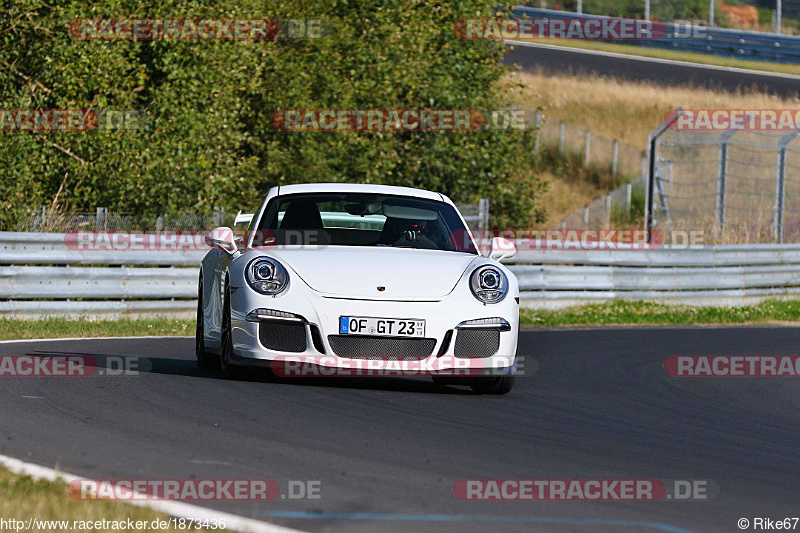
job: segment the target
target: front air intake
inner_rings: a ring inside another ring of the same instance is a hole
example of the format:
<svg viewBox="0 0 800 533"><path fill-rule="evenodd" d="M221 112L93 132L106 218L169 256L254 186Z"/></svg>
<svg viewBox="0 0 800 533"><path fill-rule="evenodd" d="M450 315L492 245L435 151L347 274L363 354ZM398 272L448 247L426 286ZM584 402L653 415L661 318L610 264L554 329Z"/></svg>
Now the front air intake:
<svg viewBox="0 0 800 533"><path fill-rule="evenodd" d="M431 338L405 338L347 335L329 335L328 340L332 350L336 355L359 359L383 359L388 357L405 356L413 356L423 359L432 353L436 344L436 340Z"/></svg>
<svg viewBox="0 0 800 533"><path fill-rule="evenodd" d="M287 322L275 320L261 320L259 323L259 339L262 345L267 349L282 352L303 352L307 350L306 329L305 324L301 322Z"/></svg>

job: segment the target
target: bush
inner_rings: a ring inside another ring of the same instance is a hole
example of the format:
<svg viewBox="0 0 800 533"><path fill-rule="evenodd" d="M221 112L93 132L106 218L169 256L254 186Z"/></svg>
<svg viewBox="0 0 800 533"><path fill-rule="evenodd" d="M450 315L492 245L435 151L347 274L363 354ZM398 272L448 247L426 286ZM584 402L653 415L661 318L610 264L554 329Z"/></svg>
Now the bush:
<svg viewBox="0 0 800 533"><path fill-rule="evenodd" d="M495 3L474 1L396 3L386 0L331 0L304 5L282 0L265 5L257 1L168 0L145 5L132 0L108 0L102 7L78 2L44 3L34 0L12 0L0 22L0 90L4 109L140 109L148 112L151 124L143 131L85 132L8 132L0 135L2 227L9 228L22 212L43 205L63 210L90 210L97 206L139 214L189 211L210 212L213 205L233 211L257 206L268 188L280 183L339 181L408 185L442 191L458 202L473 202L482 197L493 199L493 224L514 225L529 220L541 188L527 155L532 132L336 132L302 133L277 131L268 120L277 109L318 108L498 109L509 105L507 90L498 83L507 68L499 63L505 47L495 42L458 40L452 28L458 18L492 16ZM122 16L137 18L326 18L333 27L333 34L321 39L269 41L75 41L67 33L67 22L76 18L112 18Z"/></svg>

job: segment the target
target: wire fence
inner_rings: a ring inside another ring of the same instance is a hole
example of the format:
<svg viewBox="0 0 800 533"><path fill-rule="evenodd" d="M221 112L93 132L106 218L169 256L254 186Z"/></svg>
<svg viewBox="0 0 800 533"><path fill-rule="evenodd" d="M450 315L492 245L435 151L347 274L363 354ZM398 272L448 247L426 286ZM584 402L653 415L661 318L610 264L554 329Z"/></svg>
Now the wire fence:
<svg viewBox="0 0 800 533"><path fill-rule="evenodd" d="M639 149L620 143L616 140L594 133L587 129L560 121L549 118L537 112L537 121L539 125L539 134L536 140L536 150L541 146L557 147L559 153L564 154L570 153L579 154L584 166L596 165L607 170L614 176L619 176L623 180L632 178L640 175L642 167L642 161L645 154Z"/></svg>
<svg viewBox="0 0 800 533"><path fill-rule="evenodd" d="M205 213L167 214L152 216L110 211L104 207L99 207L93 212L50 213L46 207L42 207L32 211L18 222L16 231L33 232L64 232L86 230L130 230L153 231L190 230L203 230L225 225L233 226L234 215L226 213L224 209L215 210Z"/></svg>
<svg viewBox="0 0 800 533"><path fill-rule="evenodd" d="M707 243L739 243L800 242L800 131L751 131L736 129L721 131L682 131L666 127L650 141L654 159L651 178L652 208L649 224L652 229L702 232Z"/></svg>
<svg viewBox="0 0 800 533"><path fill-rule="evenodd" d="M641 227L643 216L646 185L646 176L642 175L617 188L561 221L559 229L600 229Z"/></svg>
<svg viewBox="0 0 800 533"><path fill-rule="evenodd" d="M135 230L149 233L154 232L190 230L209 230L215 227L225 226L234 227L235 214L226 213L224 209L216 209L206 213L164 214L156 216L139 215L122 212L110 212L106 207L99 207L93 212L49 213L46 207L42 206L19 221L15 230L23 232L57 232ZM484 198L476 204L456 204L470 229L485 230L489 228L489 200Z"/></svg>
<svg viewBox="0 0 800 533"><path fill-rule="evenodd" d="M646 8L646 0L631 1L610 0L528 0L521 5L532 8L562 10L568 12L594 15L630 18L648 18L654 20L700 26L709 24L709 9L711 4L709 0L676 1L672 0L650 0ZM731 7L750 6L756 9L748 11L752 15L746 21L732 13L730 9L718 0L715 3L715 14L713 26L725 28L745 28L749 30L765 32L776 32L778 28L777 10L774 3L769 7L763 7L755 0L730 0ZM800 34L800 0L782 0L780 25L782 34Z"/></svg>
<svg viewBox="0 0 800 533"><path fill-rule="evenodd" d="M601 135L593 133L587 129L549 118L537 113L537 121L539 125L539 134L536 140L536 151L545 146L562 154L574 154L586 168L593 166L604 172L608 172L616 183L622 183L610 192L565 218L556 225L562 229L602 229L614 227L641 226L644 204L644 188L646 172L646 152Z"/></svg>

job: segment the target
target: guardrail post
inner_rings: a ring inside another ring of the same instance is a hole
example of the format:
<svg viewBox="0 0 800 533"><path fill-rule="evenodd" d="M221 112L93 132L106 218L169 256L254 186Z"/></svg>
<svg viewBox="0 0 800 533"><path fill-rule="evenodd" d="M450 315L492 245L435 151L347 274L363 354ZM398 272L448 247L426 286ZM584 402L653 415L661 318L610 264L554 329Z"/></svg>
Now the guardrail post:
<svg viewBox="0 0 800 533"><path fill-rule="evenodd" d="M728 148L728 144L734 135L740 131L740 129L728 130L721 136L718 155L719 160L718 165L717 190L716 209L715 239L724 235L725 223L726 196L727 174Z"/></svg>
<svg viewBox="0 0 800 533"><path fill-rule="evenodd" d="M540 146L541 124L541 112L536 110L535 115L535 125L537 129L535 139L534 150L538 153Z"/></svg>
<svg viewBox="0 0 800 533"><path fill-rule="evenodd" d="M480 221L479 223L482 227L479 229L485 230L489 230L489 199L485 198L479 199L479 215Z"/></svg>
<svg viewBox="0 0 800 533"><path fill-rule="evenodd" d="M584 166L588 168L590 156L590 147L591 133L588 129L585 132L585 157Z"/></svg>
<svg viewBox="0 0 800 533"><path fill-rule="evenodd" d="M710 0L709 11L709 27L713 28L715 25L715 0Z"/></svg>
<svg viewBox="0 0 800 533"><path fill-rule="evenodd" d="M588 227L589 223L589 206L585 206L584 211L584 226L587 227Z"/></svg>
<svg viewBox="0 0 800 533"><path fill-rule="evenodd" d="M641 176L642 182L646 181L648 173L648 156L647 151L642 151L641 158L642 163Z"/></svg>
<svg viewBox="0 0 800 533"><path fill-rule="evenodd" d="M565 123L561 120L559 124L560 129L559 136L559 153L562 154L564 153L565 131Z"/></svg>
<svg viewBox="0 0 800 533"><path fill-rule="evenodd" d="M645 199L644 222L644 228L648 233L648 243L651 242L651 232L653 225L653 200L655 189L656 159L657 157L657 142L659 138L679 117L684 112L681 107L669 116L648 136L647 164L647 178L645 182Z"/></svg>
<svg viewBox="0 0 800 533"><path fill-rule="evenodd" d="M618 157L619 143L616 139L613 142L612 166L612 175L615 176L617 175L618 165Z"/></svg>
<svg viewBox="0 0 800 533"><path fill-rule="evenodd" d="M630 181L626 186L626 209L628 217L630 217L631 213L632 193L632 184Z"/></svg>
<svg viewBox="0 0 800 533"><path fill-rule="evenodd" d="M611 221L611 195L607 193L606 198L605 206L606 208L606 228L610 227Z"/></svg>
<svg viewBox="0 0 800 533"><path fill-rule="evenodd" d="M775 209L774 240L779 243L783 243L783 219L784 211L785 189L786 147L800 134L797 130L784 136L779 143L778 148L777 171L775 201Z"/></svg>
<svg viewBox="0 0 800 533"><path fill-rule="evenodd" d="M98 207L96 210L96 229L99 230L106 229L106 226L108 209L104 207Z"/></svg>
<svg viewBox="0 0 800 533"><path fill-rule="evenodd" d="M718 159L717 192L716 202L715 233L715 239L724 234L725 218L726 190L727 164L727 140L723 134L723 141L719 144Z"/></svg>

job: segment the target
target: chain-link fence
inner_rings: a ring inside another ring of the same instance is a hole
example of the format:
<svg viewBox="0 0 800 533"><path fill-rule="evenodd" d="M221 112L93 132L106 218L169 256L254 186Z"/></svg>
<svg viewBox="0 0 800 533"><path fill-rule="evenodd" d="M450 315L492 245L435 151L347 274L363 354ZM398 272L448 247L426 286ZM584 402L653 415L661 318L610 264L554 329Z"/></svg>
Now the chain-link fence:
<svg viewBox="0 0 800 533"><path fill-rule="evenodd" d="M675 230L701 232L706 242L727 243L800 242L800 131L756 131L740 129L729 129L721 131L685 131L662 126L652 135L651 150L653 155L652 174L650 178L651 204L650 227L668 234Z"/></svg>
<svg viewBox="0 0 800 533"><path fill-rule="evenodd" d="M708 25L711 0L627 0L528 0L520 5L527 7L593 15L633 18L648 18L652 20L700 25ZM733 12L719 0L715 0L714 5L715 9L714 26L725 28L745 28L751 30L766 32L775 32L778 28L777 6L775 2L769 2L762 0L730 0L726 2L734 8ZM781 0L781 33L797 35L800 31L800 0ZM737 12L748 16L745 21ZM737 10L736 7L746 7L745 11Z"/></svg>
<svg viewBox="0 0 800 533"><path fill-rule="evenodd" d="M83 230L129 230L152 231L185 230L202 230L224 225L233 225L233 214L228 214L223 210L215 210L211 212L200 214L196 213L148 216L122 212L110 212L107 208L99 207L93 212L49 213L46 207L41 207L19 221L15 231L40 232L65 232Z"/></svg>
<svg viewBox="0 0 800 533"><path fill-rule="evenodd" d="M547 117L537 111L536 117L539 128L539 134L536 140L536 151L542 146L557 148L560 154L579 154L584 166L596 165L608 170L613 176L619 176L620 181L625 181L641 175L642 163L644 155L642 151L614 140L592 132L589 130Z"/></svg>
<svg viewBox="0 0 800 533"><path fill-rule="evenodd" d="M195 213L153 216L136 215L122 212L109 212L107 208L100 207L94 212L81 212L50 214L46 207L42 207L18 222L16 231L33 232L43 232L98 231L133 230L151 232L186 230L209 230L215 227L225 226L234 227L235 215L226 213L224 209L215 210L209 213ZM489 226L489 199L480 199L478 204L456 204L469 228L475 230L486 230Z"/></svg>
<svg viewBox="0 0 800 533"><path fill-rule="evenodd" d="M580 229L641 228L644 211L644 202L646 186L646 176L641 176L619 187L562 220L559 226L560 229Z"/></svg>
<svg viewBox="0 0 800 533"><path fill-rule="evenodd" d="M641 227L644 203L644 187L646 171L646 152L595 133L583 128L536 114L540 129L536 142L537 152L543 145L562 154L572 154L586 167L594 166L611 175L620 186L559 222L557 226L563 229L603 228L637 226Z"/></svg>

